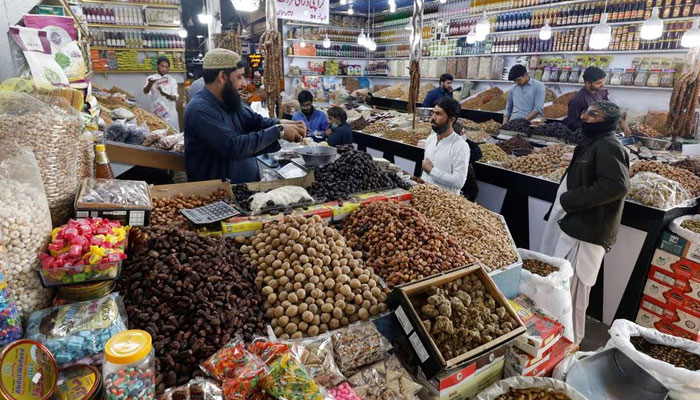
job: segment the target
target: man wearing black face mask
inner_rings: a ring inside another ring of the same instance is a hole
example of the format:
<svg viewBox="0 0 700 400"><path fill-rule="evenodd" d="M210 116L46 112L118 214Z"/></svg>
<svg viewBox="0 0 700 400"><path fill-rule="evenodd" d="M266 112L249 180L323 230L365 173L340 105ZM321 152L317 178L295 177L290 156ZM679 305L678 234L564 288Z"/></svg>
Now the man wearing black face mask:
<svg viewBox="0 0 700 400"><path fill-rule="evenodd" d="M303 123L264 118L243 105L238 90L245 84L244 74L239 55L229 50L217 48L207 52L203 60L203 75L205 86L189 103L185 112L185 163L188 180L193 181L216 179L228 179L233 183L251 182L260 180L256 155L277 151L280 147L278 141L283 138L289 141L300 141L306 132Z"/></svg>
<svg viewBox="0 0 700 400"><path fill-rule="evenodd" d="M629 156L613 133L619 123L620 111L619 106L607 101L598 101L589 107L581 116L584 141L575 148L573 158L562 180L553 205L548 214L548 223L543 235L540 252L569 260L575 272L570 284L573 306L573 333L575 342L580 343L585 334L586 311L591 287L595 284L604 255L614 243L619 229L625 197L629 188Z"/></svg>

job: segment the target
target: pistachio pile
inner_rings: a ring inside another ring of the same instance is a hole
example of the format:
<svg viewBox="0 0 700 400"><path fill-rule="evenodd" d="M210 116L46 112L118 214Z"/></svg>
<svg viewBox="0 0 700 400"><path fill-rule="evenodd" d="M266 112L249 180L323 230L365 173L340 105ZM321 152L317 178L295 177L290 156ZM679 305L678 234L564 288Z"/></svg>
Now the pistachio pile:
<svg viewBox="0 0 700 400"><path fill-rule="evenodd" d="M700 233L700 220L690 219L686 219L688 220L684 220L681 224L681 227L687 229L696 233Z"/></svg>
<svg viewBox="0 0 700 400"><path fill-rule="evenodd" d="M404 203L390 202L374 202L363 205L348 216L343 225L342 233L347 239L347 243L351 248L362 251L362 256L368 266L384 279L389 287L421 279L445 271L474 263L475 259L460 247L458 243L412 207Z"/></svg>
<svg viewBox="0 0 700 400"><path fill-rule="evenodd" d="M475 272L462 278L444 284L438 287L432 287L422 296L412 300L414 307L418 312L424 327L434 340L444 358L448 360L458 356L489 342L507 333L516 328L518 324L505 308L497 304L495 300L488 292L486 287Z"/></svg>
<svg viewBox="0 0 700 400"><path fill-rule="evenodd" d="M499 269L517 262L518 256L513 247L505 224L498 215L472 202L461 196L451 193L429 184L419 184L410 189L413 196L411 202L413 206L435 224L443 229L467 251L491 269Z"/></svg>

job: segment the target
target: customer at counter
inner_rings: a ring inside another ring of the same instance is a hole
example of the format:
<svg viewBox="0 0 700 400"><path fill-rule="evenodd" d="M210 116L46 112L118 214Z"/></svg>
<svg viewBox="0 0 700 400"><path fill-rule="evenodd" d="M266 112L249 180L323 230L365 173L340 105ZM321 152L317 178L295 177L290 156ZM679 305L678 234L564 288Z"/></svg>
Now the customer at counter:
<svg viewBox="0 0 700 400"><path fill-rule="evenodd" d="M573 307L574 340L579 344L585 336L586 311L588 307L591 287L595 284L604 255L614 243L620 226L625 197L629 188L629 156L613 133L621 115L619 106L607 101L598 101L589 107L581 116L584 141L575 148L572 160L562 180L556 195L555 202L545 218L548 222L544 231L540 248L542 253L555 257L567 259L575 270L570 285Z"/></svg>
<svg viewBox="0 0 700 400"><path fill-rule="evenodd" d="M203 60L203 75L205 86L190 102L185 111L185 164L188 180L193 181L216 179L228 179L233 183L253 182L260 180L256 155L277 151L280 147L278 140L283 138L289 141L301 141L305 131L304 123L264 118L243 105L239 92L245 83L243 66L239 55L227 49L218 48L208 51Z"/></svg>
<svg viewBox="0 0 700 400"><path fill-rule="evenodd" d="M323 134L330 126L325 113L314 108L313 103L313 95L308 90L304 90L299 93L297 98L300 105L301 110L294 115L292 119L294 121L303 121L307 129L306 135L311 136Z"/></svg>
<svg viewBox="0 0 700 400"><path fill-rule="evenodd" d="M451 98L441 98L434 107L430 121L433 131L427 139L425 149L425 157L422 164L423 170L421 177L423 181L434 184L454 193L459 194L467 179L470 152L469 145L453 130L453 124L457 121L461 108L458 102Z"/></svg>
<svg viewBox="0 0 700 400"><path fill-rule="evenodd" d="M335 106L328 109L327 114L330 125L330 128L325 131L325 134L329 145L335 147L341 145L351 145L353 141L352 131L347 122L347 113L340 107Z"/></svg>
<svg viewBox="0 0 700 400"><path fill-rule="evenodd" d="M584 86L569 102L567 116L563 123L572 130L575 131L581 128L581 120L580 116L594 103L602 100L609 101L609 96L608 91L604 85L606 74L602 69L595 67L587 67L583 74ZM620 128L629 136L631 132L624 119L620 119Z"/></svg>
<svg viewBox="0 0 700 400"><path fill-rule="evenodd" d="M422 104L423 107L431 108L435 106L440 99L445 98L452 98L452 84L454 80L453 76L449 74L445 73L440 76L439 81L439 86L429 91L423 101Z"/></svg>
<svg viewBox="0 0 700 400"><path fill-rule="evenodd" d="M543 114L544 112L545 88L544 84L530 77L525 66L517 64L510 68L508 79L515 82L515 86L509 91L503 121L503 125L512 119L524 119L530 121Z"/></svg>

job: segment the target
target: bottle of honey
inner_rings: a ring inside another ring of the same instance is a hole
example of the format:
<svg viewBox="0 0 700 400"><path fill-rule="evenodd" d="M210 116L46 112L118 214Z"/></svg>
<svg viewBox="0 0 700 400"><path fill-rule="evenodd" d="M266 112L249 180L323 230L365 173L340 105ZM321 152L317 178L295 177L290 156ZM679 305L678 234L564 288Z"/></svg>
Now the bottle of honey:
<svg viewBox="0 0 700 400"><path fill-rule="evenodd" d="M95 177L99 179L114 179L114 174L109 161L104 144L97 144L95 147Z"/></svg>

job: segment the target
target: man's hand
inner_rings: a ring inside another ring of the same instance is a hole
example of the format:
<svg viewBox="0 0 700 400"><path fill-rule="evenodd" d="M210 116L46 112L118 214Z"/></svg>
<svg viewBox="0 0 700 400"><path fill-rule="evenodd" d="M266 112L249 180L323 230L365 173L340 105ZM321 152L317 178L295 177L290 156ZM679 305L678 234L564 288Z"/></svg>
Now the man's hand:
<svg viewBox="0 0 700 400"><path fill-rule="evenodd" d="M509 122L510 117L506 115L504 115L502 124L504 125Z"/></svg>
<svg viewBox="0 0 700 400"><path fill-rule="evenodd" d="M305 137L306 129L305 124L301 121L302 122L301 126L298 124L282 124L283 130L283 138L290 142L299 142Z"/></svg>
<svg viewBox="0 0 700 400"><path fill-rule="evenodd" d="M329 128L325 131L325 135L328 136L330 136L332 134L332 130Z"/></svg>
<svg viewBox="0 0 700 400"><path fill-rule="evenodd" d="M422 165L423 170L427 172L428 173L430 173L433 168L434 165L433 164L429 159L424 159Z"/></svg>

